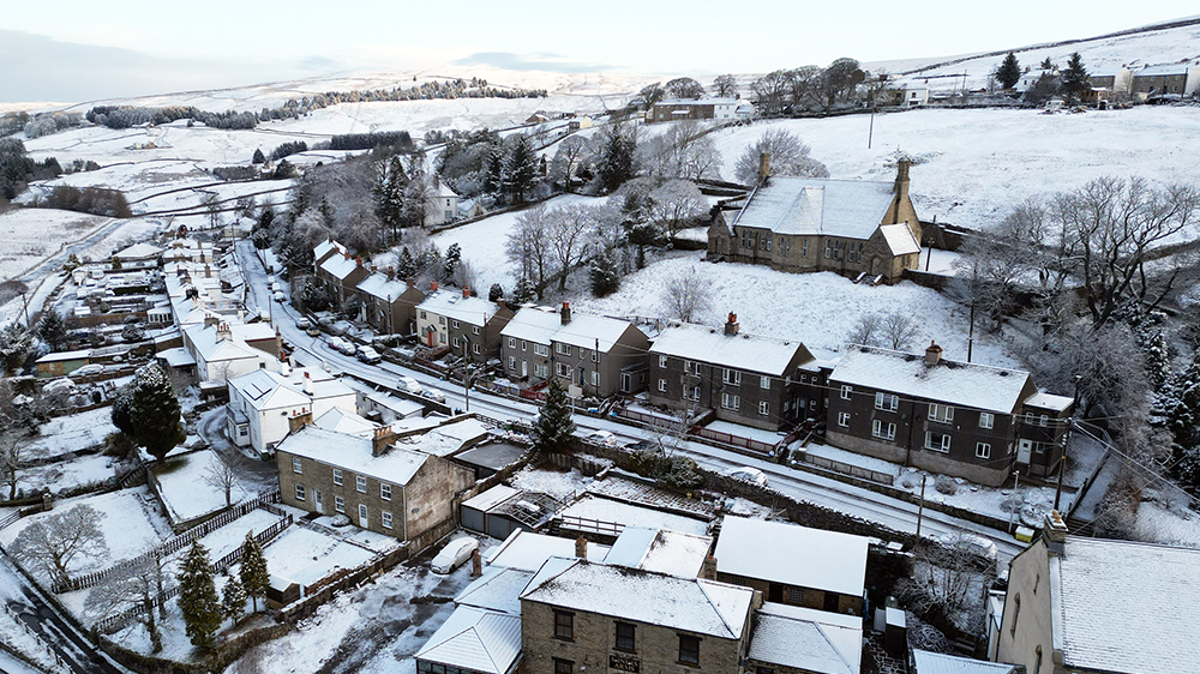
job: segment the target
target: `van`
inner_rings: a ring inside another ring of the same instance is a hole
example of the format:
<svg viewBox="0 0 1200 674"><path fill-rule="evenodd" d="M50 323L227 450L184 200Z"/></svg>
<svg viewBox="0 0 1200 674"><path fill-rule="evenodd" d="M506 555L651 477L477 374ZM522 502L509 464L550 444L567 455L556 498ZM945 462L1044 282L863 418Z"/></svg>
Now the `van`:
<svg viewBox="0 0 1200 674"><path fill-rule="evenodd" d="M478 548L478 541L470 537L462 537L451 541L431 560L431 570L438 574L447 574L467 562Z"/></svg>

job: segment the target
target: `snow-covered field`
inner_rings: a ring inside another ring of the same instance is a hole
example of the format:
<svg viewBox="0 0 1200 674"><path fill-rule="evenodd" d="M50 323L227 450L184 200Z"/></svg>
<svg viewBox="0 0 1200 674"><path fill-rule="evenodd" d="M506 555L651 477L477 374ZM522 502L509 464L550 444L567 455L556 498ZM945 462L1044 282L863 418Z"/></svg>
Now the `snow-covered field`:
<svg viewBox="0 0 1200 674"><path fill-rule="evenodd" d="M118 431L111 421L111 407L103 407L93 410L54 418L39 427L39 436L31 445L28 451L31 458L42 458L56 456L94 447L104 443L106 435Z"/></svg>
<svg viewBox="0 0 1200 674"><path fill-rule="evenodd" d="M50 255L58 252L65 244L82 239L112 219L69 211L46 209L13 209L0 214L0 281L17 277Z"/></svg>
<svg viewBox="0 0 1200 674"><path fill-rule="evenodd" d="M911 196L922 219L982 228L993 226L1025 199L1074 189L1100 176L1142 177L1156 183L1200 183L1200 165L1185 139L1200 137L1200 107L1139 106L1134 109L1046 115L1034 110L983 109L973 110L927 109L875 115L872 148L867 149L870 115L852 115L832 118L773 121L719 131L711 135L723 157L725 178L732 178L736 159L768 129L783 129L794 133L812 147L812 156L826 164L834 179L893 181L895 154L898 150L918 159L911 171Z"/></svg>
<svg viewBox="0 0 1200 674"><path fill-rule="evenodd" d="M220 488L210 483L221 469L223 459L211 450L204 450L169 460L166 464L152 468L159 485L159 489L164 505L174 522L184 522L216 511L226 507L225 495ZM252 495L240 480L235 480L230 493L231 503L237 503Z"/></svg>

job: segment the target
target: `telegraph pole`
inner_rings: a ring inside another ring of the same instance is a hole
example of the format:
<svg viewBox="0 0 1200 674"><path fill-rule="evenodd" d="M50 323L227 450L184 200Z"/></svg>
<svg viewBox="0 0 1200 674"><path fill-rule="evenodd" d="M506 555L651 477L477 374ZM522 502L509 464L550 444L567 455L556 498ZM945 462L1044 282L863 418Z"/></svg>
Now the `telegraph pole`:
<svg viewBox="0 0 1200 674"><path fill-rule="evenodd" d="M463 357L464 355L463 378L464 390L465 412L469 412L469 402L470 380L469 370L468 341L464 335L463 344Z"/></svg>
<svg viewBox="0 0 1200 674"><path fill-rule="evenodd" d="M926 481L927 475L923 473L922 475L921 494L919 505L918 516L916 530L916 544L920 544L920 536L923 514L923 510L925 498Z"/></svg>

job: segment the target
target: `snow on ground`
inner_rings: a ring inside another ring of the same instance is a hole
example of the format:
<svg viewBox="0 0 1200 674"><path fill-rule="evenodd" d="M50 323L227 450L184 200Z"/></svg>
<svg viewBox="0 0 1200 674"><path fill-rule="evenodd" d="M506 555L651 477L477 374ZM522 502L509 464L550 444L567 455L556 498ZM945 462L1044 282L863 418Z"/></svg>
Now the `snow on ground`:
<svg viewBox="0 0 1200 674"><path fill-rule="evenodd" d="M918 213L923 219L986 228L995 225L1022 199L1073 189L1101 175L1141 176L1155 182L1200 183L1200 165L1181 139L1200 137L1200 118L1193 107L1139 106L1134 109L1046 115L1034 110L983 109L973 110L926 109L875 115L872 148L866 148L870 115L851 115L831 118L772 121L718 131L711 135L723 157L723 177L732 178L736 159L768 129L790 130L812 147L812 156L826 164L834 179L893 181L896 169L888 165L897 149L920 159L911 169L911 193Z"/></svg>
<svg viewBox="0 0 1200 674"><path fill-rule="evenodd" d="M0 213L0 281L17 277L50 255L56 253L68 243L82 239L107 223L112 222L110 218L68 211L50 209L16 208Z"/></svg>
<svg viewBox="0 0 1200 674"><path fill-rule="evenodd" d="M113 458L99 454L85 456L70 460L26 469L21 474L21 482L19 487L28 491L39 491L44 487L55 493L85 485L98 483L114 477Z"/></svg>
<svg viewBox="0 0 1200 674"><path fill-rule="evenodd" d="M780 441L787 433L766 430L724 421L713 421L704 427L708 429L720 433L726 433L737 436L756 440L762 442L775 444Z"/></svg>
<svg viewBox="0 0 1200 674"><path fill-rule="evenodd" d="M515 473L509 482L513 487L527 491L544 493L561 500L583 492L592 481L592 478L583 476L578 470L563 472L531 468L527 467Z"/></svg>
<svg viewBox="0 0 1200 674"><path fill-rule="evenodd" d="M305 528L291 527L267 546L264 551L269 569L272 575L305 585L310 585L340 569L353 569L376 557L372 551Z"/></svg>
<svg viewBox="0 0 1200 674"><path fill-rule="evenodd" d="M1186 504L1179 501L1170 502L1144 501L1139 506L1135 528L1135 539L1170 545L1190 547L1200 547L1200 512L1187 508Z"/></svg>
<svg viewBox="0 0 1200 674"><path fill-rule="evenodd" d="M717 326L723 324L726 312L736 312L743 333L800 341L810 348L839 352L857 322L863 315L901 310L918 322L918 331L909 348L913 351L934 340L945 349L946 358L966 361L968 328L966 311L935 291L905 281L894 286L858 284L831 272L794 274L772 270L762 266L726 263L714 264L699 261L700 252L688 257L663 260L625 278L619 291L606 298L574 297L574 306L580 311L610 315L667 316L661 305L662 289L668 280L692 268L711 285L711 309L692 321ZM1018 365L1005 351L1002 344L977 331L973 362L1005 367Z"/></svg>
<svg viewBox="0 0 1200 674"><path fill-rule="evenodd" d="M56 417L39 427L39 436L29 448L29 458L43 458L60 456L76 451L103 445L106 435L118 431L111 421L111 407L103 407L75 414Z"/></svg>
<svg viewBox="0 0 1200 674"><path fill-rule="evenodd" d="M211 450L204 450L169 460L166 464L152 468L155 477L159 484L159 491L164 505L174 522L183 522L226 508L226 500L222 489L209 483L213 472L220 469L223 459ZM253 495L239 478L231 490L231 503L237 503Z"/></svg>

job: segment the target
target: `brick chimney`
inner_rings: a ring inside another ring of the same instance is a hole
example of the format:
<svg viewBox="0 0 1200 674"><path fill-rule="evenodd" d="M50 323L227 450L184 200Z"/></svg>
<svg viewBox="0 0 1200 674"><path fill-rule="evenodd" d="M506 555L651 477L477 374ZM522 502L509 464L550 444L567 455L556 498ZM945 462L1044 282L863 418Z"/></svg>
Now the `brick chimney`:
<svg viewBox="0 0 1200 674"><path fill-rule="evenodd" d="M575 556L580 559L586 561L587 559L587 549L588 541L584 535L579 535L575 541Z"/></svg>
<svg viewBox="0 0 1200 674"><path fill-rule="evenodd" d="M386 272L387 277L389 281L394 280L395 276L395 270L393 266L388 266Z"/></svg>
<svg viewBox="0 0 1200 674"><path fill-rule="evenodd" d="M771 158L769 153L764 152L759 155L759 164L757 178L760 185L765 184L770 175L770 170Z"/></svg>
<svg viewBox="0 0 1200 674"><path fill-rule="evenodd" d="M740 326L737 320L737 315L731 311L727 316L727 321L724 327L724 334L728 336L734 336L738 334Z"/></svg>
<svg viewBox="0 0 1200 674"><path fill-rule="evenodd" d="M438 291L439 285L437 281L431 281L431 292L436 292Z"/></svg>
<svg viewBox="0 0 1200 674"><path fill-rule="evenodd" d="M931 340L931 344L925 351L924 364L925 362L926 367L933 367L939 364L942 354L942 348L937 345L935 341Z"/></svg>
<svg viewBox="0 0 1200 674"><path fill-rule="evenodd" d="M471 297L470 290L469 286L464 286L462 290L462 294L463 298L467 298Z"/></svg>
<svg viewBox="0 0 1200 674"><path fill-rule="evenodd" d="M360 255L355 258L357 267L362 267L363 265L362 257Z"/></svg>
<svg viewBox="0 0 1200 674"><path fill-rule="evenodd" d="M717 560L711 555L709 555L703 560L700 578L717 581Z"/></svg>
<svg viewBox="0 0 1200 674"><path fill-rule="evenodd" d="M312 424L313 420L311 409L292 416L288 418L289 428L289 433L294 433L298 431L306 425Z"/></svg>
<svg viewBox="0 0 1200 674"><path fill-rule="evenodd" d="M311 373L305 370L302 383L303 391L306 395L313 396L313 391Z"/></svg>
<svg viewBox="0 0 1200 674"><path fill-rule="evenodd" d="M1043 530L1043 535L1046 540L1048 551L1051 555L1057 556L1063 553L1065 543L1065 539L1068 532L1067 527L1060 513L1056 510L1052 510L1049 514L1046 515Z"/></svg>
<svg viewBox="0 0 1200 674"><path fill-rule="evenodd" d="M405 282L407 287L411 289L415 287L415 280L410 276L405 278Z"/></svg>
<svg viewBox="0 0 1200 674"><path fill-rule="evenodd" d="M204 319L204 327L206 328L214 326L218 326L220 322L219 318L213 315L206 315Z"/></svg>
<svg viewBox="0 0 1200 674"><path fill-rule="evenodd" d="M205 272L205 278L211 278L211 267L210 265L206 263L204 268Z"/></svg>
<svg viewBox="0 0 1200 674"><path fill-rule="evenodd" d="M479 578L482 574L482 555L477 547L472 553L471 559L472 565L470 574L472 578Z"/></svg>
<svg viewBox="0 0 1200 674"><path fill-rule="evenodd" d="M569 324L571 320L571 311L569 302L563 300L560 314L561 324L565 326Z"/></svg>
<svg viewBox="0 0 1200 674"><path fill-rule="evenodd" d="M897 174L893 189L894 195L892 203L892 214L891 223L896 224L900 222L900 208L903 201L909 194L910 179L909 175L910 161L906 158L902 158L898 161L897 168Z"/></svg>
<svg viewBox="0 0 1200 674"><path fill-rule="evenodd" d="M372 440L372 448L373 456L377 457L385 453L387 449L395 440L397 436L396 432L389 426L386 426L374 429L374 434Z"/></svg>

